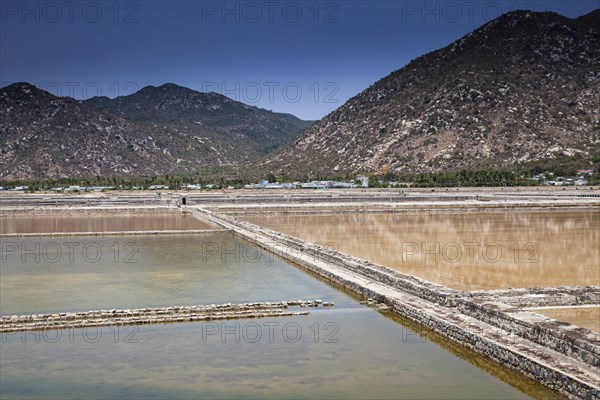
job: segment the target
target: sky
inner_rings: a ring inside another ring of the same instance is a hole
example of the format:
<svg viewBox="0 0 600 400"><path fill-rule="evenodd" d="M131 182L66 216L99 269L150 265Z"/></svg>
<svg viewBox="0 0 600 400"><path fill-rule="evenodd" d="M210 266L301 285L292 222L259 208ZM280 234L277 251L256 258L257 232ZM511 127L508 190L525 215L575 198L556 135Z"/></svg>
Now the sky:
<svg viewBox="0 0 600 400"><path fill-rule="evenodd" d="M573 19L600 7L600 0L496 1L352 1L276 0L254 1L79 1L71 0L41 1L3 0L0 4L0 87L24 80L54 94L84 99L98 95L113 97L130 94L146 86L174 83L200 91L215 91L247 104L312 120L320 119L369 86L419 56L447 45L499 15L513 10L554 11Z"/></svg>

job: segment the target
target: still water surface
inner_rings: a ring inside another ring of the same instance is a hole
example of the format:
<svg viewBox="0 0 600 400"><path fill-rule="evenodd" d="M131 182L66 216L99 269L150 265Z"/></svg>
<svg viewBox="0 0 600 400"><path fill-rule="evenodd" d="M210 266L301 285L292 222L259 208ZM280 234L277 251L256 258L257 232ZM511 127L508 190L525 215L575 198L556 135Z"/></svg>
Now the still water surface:
<svg viewBox="0 0 600 400"><path fill-rule="evenodd" d="M476 399L553 398L553 393L505 369L435 337L430 338L405 322L394 320L360 304L350 295L277 258L265 253L228 234L206 236L179 235L99 238L91 237L18 239L12 243L30 249L50 243L65 249L68 241L81 243L76 249L99 246L103 257L92 263L75 251L73 263L65 254L49 263L52 254L42 255L38 261L30 254L23 259L10 248L1 254L5 259L0 270L1 314L174 305L317 298L337 303L332 309L310 309L311 315L304 317L227 321L227 325L204 323L190 323L133 327L98 330L52 331L43 336L34 333L3 335L0 350L0 398L324 398L457 398ZM134 257L138 262L124 262L125 253L115 254L112 249L133 244L138 247Z"/></svg>
<svg viewBox="0 0 600 400"><path fill-rule="evenodd" d="M170 306L215 303L309 299L333 300L334 291L323 292L323 286L300 270L290 266L275 256L229 234L189 235L159 235L129 236L34 238L11 238L3 241L1 257L5 260L0 267L0 314L5 315L58 311Z"/></svg>
<svg viewBox="0 0 600 400"><path fill-rule="evenodd" d="M211 229L212 227L192 215L175 214L156 215L114 215L100 216L96 215L86 216L40 216L30 217L26 216L12 217L0 217L0 234L5 233L56 233L79 232L112 232L166 230L192 230Z"/></svg>
<svg viewBox="0 0 600 400"><path fill-rule="evenodd" d="M493 213L393 214L289 215L245 217L247 221L338 250L448 287L464 290L493 289L515 287L600 285L600 212L516 212Z"/></svg>
<svg viewBox="0 0 600 400"><path fill-rule="evenodd" d="M570 307L535 310L534 312L538 313L557 320L568 322L581 327L600 333L600 306L595 307Z"/></svg>

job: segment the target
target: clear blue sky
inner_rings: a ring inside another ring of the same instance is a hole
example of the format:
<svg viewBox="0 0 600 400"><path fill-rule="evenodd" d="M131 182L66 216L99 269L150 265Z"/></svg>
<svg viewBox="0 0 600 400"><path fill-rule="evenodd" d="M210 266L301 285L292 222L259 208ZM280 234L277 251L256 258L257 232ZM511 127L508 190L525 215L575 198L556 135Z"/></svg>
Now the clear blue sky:
<svg viewBox="0 0 600 400"><path fill-rule="evenodd" d="M55 94L84 98L99 94L111 97L127 94L142 87L170 82L202 91L216 91L249 104L281 112L288 112L305 119L319 119L374 82L419 56L448 44L500 14L519 8L541 11L554 11L569 17L577 17L600 7L600 0L540 1L281 1L274 0L258 1L17 1L3 0L0 4L0 85L5 86L16 81L28 81Z"/></svg>

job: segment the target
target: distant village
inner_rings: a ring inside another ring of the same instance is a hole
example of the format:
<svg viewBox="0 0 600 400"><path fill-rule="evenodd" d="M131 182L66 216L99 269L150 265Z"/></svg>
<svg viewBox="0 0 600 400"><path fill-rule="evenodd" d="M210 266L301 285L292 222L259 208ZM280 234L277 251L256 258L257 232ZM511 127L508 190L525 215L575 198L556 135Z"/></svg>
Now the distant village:
<svg viewBox="0 0 600 400"><path fill-rule="evenodd" d="M335 189L364 188L369 188L369 177L365 176L358 176L354 182L340 181L331 181L325 180L321 181L301 182L284 183L274 182L269 182L268 180L264 180L259 183L244 185L244 189L324 189Z"/></svg>
<svg viewBox="0 0 600 400"><path fill-rule="evenodd" d="M246 189L338 189L367 188L375 186L382 187L410 187L414 184L411 182L401 182L377 180L378 176L357 176L355 180L351 181L317 180L306 182L299 182L301 181L283 183L270 181L265 179L257 183L243 185L241 188ZM147 187L137 186L128 187L118 186L88 186L72 185L64 187L54 187L47 190L55 192L96 192L114 190L178 190L227 189L236 189L241 187L228 186L224 187L217 184L203 184L185 183L176 188L161 184L155 184ZM536 185L557 186L583 186L588 184L588 177L593 176L593 170L578 170L576 177L568 177L556 176L552 173L540 174L536 175L528 179ZM30 186L18 186L11 188L5 188L0 185L0 191L4 190L17 191L31 191Z"/></svg>
<svg viewBox="0 0 600 400"><path fill-rule="evenodd" d="M587 185L588 181L587 178L593 175L593 170L578 170L576 178L568 178L560 176L554 177L553 173L535 175L532 179L540 184L551 186L580 186Z"/></svg>

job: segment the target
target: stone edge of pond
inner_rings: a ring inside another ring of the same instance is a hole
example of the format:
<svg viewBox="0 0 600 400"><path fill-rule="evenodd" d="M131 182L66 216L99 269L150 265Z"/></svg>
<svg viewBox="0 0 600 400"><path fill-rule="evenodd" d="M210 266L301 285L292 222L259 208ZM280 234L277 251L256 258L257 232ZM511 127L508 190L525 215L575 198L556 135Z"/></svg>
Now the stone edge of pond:
<svg viewBox="0 0 600 400"><path fill-rule="evenodd" d="M392 203L359 203L337 204L326 203L305 205L306 204L283 203L269 204L259 208L254 204L228 205L209 205L206 209L223 214L234 216L283 215L297 215L301 216L312 215L372 214L435 214L458 213L496 213L509 211L514 212L579 211L591 211L600 209L600 202L595 200L591 202L554 202L546 204L534 203L511 203L498 202L494 203L479 202L465 203L416 203L412 204Z"/></svg>
<svg viewBox="0 0 600 400"><path fill-rule="evenodd" d="M297 264L362 296L371 298L390 307L393 312L428 328L440 335L491 359L571 398L587 399L600 397L600 380L596 372L600 353L593 332L580 328L590 337L578 338L580 342L565 340L560 329L547 328L542 335L530 334L540 329L538 324L527 325L510 316L506 311L515 307L502 303L493 305L485 297L479 303L469 299L469 292L460 292L413 277L395 273L387 268L363 261L358 265L355 258L298 240L283 234L233 219L229 216L198 208L189 209L253 243ZM581 341L587 354L581 360L569 353L569 349L580 350ZM308 250L321 254L325 253L332 257L307 258ZM596 287L574 289L597 294L600 288Z"/></svg>
<svg viewBox="0 0 600 400"><path fill-rule="evenodd" d="M302 311L294 312L288 311L288 307L311 308L330 308L334 306L334 302L328 302L318 299L314 300L295 300L272 302L258 302L235 304L230 303L215 305L180 306L168 307L128 309L96 310L81 312L64 312L60 313L4 316L0 317L0 332L5 334L29 331L65 329L77 329L100 326L131 325L200 321L295 316L309 315L309 311Z"/></svg>

